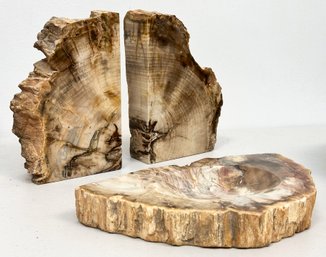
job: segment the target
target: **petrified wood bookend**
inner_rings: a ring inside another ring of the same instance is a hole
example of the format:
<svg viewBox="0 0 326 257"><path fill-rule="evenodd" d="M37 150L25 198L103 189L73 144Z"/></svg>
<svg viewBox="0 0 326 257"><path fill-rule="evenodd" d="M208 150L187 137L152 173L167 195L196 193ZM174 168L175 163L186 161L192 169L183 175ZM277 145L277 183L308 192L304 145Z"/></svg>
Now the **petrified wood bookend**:
<svg viewBox="0 0 326 257"><path fill-rule="evenodd" d="M137 10L127 12L124 21L124 29L126 60L126 67L129 97L129 111L131 139L130 150L132 157L147 163L154 163L213 150L216 140L216 129L222 104L221 88L216 80L214 73L210 68L201 68L191 55L188 44L189 35L182 22L174 16Z"/></svg>
<svg viewBox="0 0 326 257"><path fill-rule="evenodd" d="M10 106L14 114L13 132L19 137L22 148L22 155L26 160L25 166L35 183L44 183L88 175L100 172L119 169L121 165L120 110L120 60L119 37L119 14L110 12L94 11L88 19L76 20L55 17L46 23L43 29L38 35L38 40L34 46L45 54L46 58L34 64L34 71L19 86L23 92L16 94Z"/></svg>
<svg viewBox="0 0 326 257"><path fill-rule="evenodd" d="M101 182L85 185L76 189L76 202L77 216L80 222L88 226L99 228L105 231L119 233L152 241L163 242L175 245L195 245L205 247L237 247L241 248L262 247L306 229L310 226L312 211L314 206L316 191L310 172L302 166L280 155L274 154L260 154L256 155L234 156L215 159L203 159L185 167L171 166L143 170Z"/></svg>

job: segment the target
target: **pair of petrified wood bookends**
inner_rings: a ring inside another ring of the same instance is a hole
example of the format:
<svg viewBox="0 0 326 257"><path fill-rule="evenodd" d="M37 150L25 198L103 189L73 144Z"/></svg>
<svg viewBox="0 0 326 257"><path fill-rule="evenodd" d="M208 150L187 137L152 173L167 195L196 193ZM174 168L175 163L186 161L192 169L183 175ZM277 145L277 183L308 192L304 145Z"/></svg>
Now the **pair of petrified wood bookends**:
<svg viewBox="0 0 326 257"><path fill-rule="evenodd" d="M107 231L175 245L194 245L206 247L261 247L304 230L310 226L316 191L309 170L280 155L274 154L258 154L199 160L186 167L172 166L143 170L105 181L81 186L76 189L76 205L77 217L81 223ZM75 20L52 18L39 34L35 46L45 54L46 58L36 63L34 70L20 85L22 92L14 97L10 106L14 113L14 133L20 138L25 164L35 183L45 183L117 169L121 168L119 17L117 13L95 11L86 20ZM174 16L138 11L129 11L124 20L124 33L127 77L129 96L129 111L131 139L130 150L132 157L147 163L158 162L212 150L216 140L216 129L222 104L221 89L211 69L202 69L191 56L188 45L189 36L183 24Z"/></svg>
<svg viewBox="0 0 326 257"><path fill-rule="evenodd" d="M13 98L11 105L14 115L13 131L20 139L25 165L35 183L45 183L119 169L121 165L120 92L120 68L119 17L118 13L94 11L88 19L76 20L53 18L47 23L39 34L35 47L43 52L46 58L34 64L34 71L19 85L22 91ZM159 162L213 150L216 140L216 129L222 103L221 89L212 70L208 68L202 69L191 56L188 45L189 35L183 24L174 16L138 11L129 11L124 20L124 30L127 76L129 96L129 110L131 139L130 150L132 157L147 163Z"/></svg>

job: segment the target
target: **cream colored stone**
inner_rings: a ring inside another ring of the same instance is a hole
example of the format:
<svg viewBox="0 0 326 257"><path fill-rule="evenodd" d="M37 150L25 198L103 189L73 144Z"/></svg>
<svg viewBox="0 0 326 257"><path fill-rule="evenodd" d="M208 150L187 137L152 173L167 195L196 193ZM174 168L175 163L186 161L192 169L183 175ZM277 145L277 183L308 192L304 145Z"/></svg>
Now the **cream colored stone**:
<svg viewBox="0 0 326 257"><path fill-rule="evenodd" d="M191 55L188 44L189 40L189 35L182 22L174 16L137 10L127 12L124 21L124 30L126 61L126 68L129 97L129 114L131 138L130 147L131 156L146 163L153 163L205 152L213 150L216 140L216 129L222 105L222 99L221 88L217 81L213 72L210 68L201 68Z"/></svg>
<svg viewBox="0 0 326 257"><path fill-rule="evenodd" d="M120 110L120 73L119 14L110 12L94 11L89 19L75 20L54 17L46 23L43 29L39 34L35 47L43 52L46 58L34 64L34 71L19 86L23 92L16 94L10 106L14 114L13 132L19 137L22 148L22 155L26 160L25 166L35 183L44 183L88 175L105 171L119 169L121 165Z"/></svg>
<svg viewBox="0 0 326 257"><path fill-rule="evenodd" d="M76 189L76 204L77 216L80 222L88 226L95 227L108 232L119 233L134 237L139 237L149 241L163 242L175 245L193 245L205 247L236 247L241 248L262 247L306 229L310 226L312 212L315 200L316 190L308 169L280 155L274 154L256 154L258 155L235 156L213 159L203 159L184 167L172 166L142 170L101 182L84 185Z"/></svg>

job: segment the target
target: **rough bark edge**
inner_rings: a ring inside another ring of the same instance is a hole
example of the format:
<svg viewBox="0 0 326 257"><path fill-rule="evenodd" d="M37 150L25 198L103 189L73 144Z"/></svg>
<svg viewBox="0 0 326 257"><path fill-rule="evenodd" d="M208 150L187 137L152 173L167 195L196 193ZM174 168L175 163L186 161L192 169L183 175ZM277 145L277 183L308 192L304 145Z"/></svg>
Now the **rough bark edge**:
<svg viewBox="0 0 326 257"><path fill-rule="evenodd" d="M104 231L124 234L133 237L138 237L148 241L167 243L173 245L192 245L204 247L216 247L255 248L267 246L284 238L289 237L310 227L312 212L315 202L316 190L299 199L274 204L261 213L231 210L221 211L185 209L152 206L123 199L122 195L103 196L79 186L75 192L77 216L80 222L87 226L98 228Z"/></svg>
<svg viewBox="0 0 326 257"><path fill-rule="evenodd" d="M32 176L32 181L36 183L41 183L51 174L47 167L44 154L45 139L44 128L44 121L42 115L42 108L47 95L51 90L50 78L56 72L50 69L48 74L43 74L41 70L37 68L38 64L43 64L40 66L47 66L46 60L44 60L34 64L34 72L30 73L29 77L20 84L19 87L22 91L21 93L15 95L10 104L10 109L14 112L13 116L14 120L12 132L18 137L21 144L21 155L26 159L25 167Z"/></svg>

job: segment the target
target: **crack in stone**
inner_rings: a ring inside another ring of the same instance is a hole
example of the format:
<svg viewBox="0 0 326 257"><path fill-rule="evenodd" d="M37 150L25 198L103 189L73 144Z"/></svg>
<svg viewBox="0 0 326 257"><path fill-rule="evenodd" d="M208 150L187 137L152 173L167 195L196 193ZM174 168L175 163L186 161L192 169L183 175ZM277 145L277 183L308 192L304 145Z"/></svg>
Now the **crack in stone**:
<svg viewBox="0 0 326 257"><path fill-rule="evenodd" d="M100 131L101 132L103 128L100 129L95 131L90 141L89 146L86 151L80 154L76 155L69 161L67 165L65 165L62 175L65 178L70 177L72 174L72 169L77 165L76 162L78 159L79 158L84 156L88 156L90 155L97 150L98 143L100 135Z"/></svg>
<svg viewBox="0 0 326 257"><path fill-rule="evenodd" d="M64 178L71 177L73 168L77 166L78 165L77 160L81 157L89 156L90 155L98 150L98 145L101 133L103 129L108 128L109 124L108 125L99 129L95 131L90 141L89 146L86 150L86 151L80 154L73 156L70 161L66 164L62 172L62 175ZM113 162L113 164L110 170L114 170L118 167L121 167L121 157L117 159L116 157L120 154L121 148L121 137L118 131L118 128L116 124L114 124L115 128L115 130L109 139L104 142L110 145L116 142L116 145L111 148L105 155L105 159L109 162ZM113 155L110 159L109 155ZM100 173L104 171L102 171L97 172Z"/></svg>
<svg viewBox="0 0 326 257"><path fill-rule="evenodd" d="M105 155L105 159L109 162L112 162L113 164L110 169L110 170L114 170L122 168L121 167L122 160L120 152L121 152L121 145L122 143L121 136L118 131L118 128L116 124L114 124L115 128L115 130L109 139L105 141L108 145L110 145L116 143L116 145L112 147L110 151ZM117 160L117 155L119 155L119 157Z"/></svg>
<svg viewBox="0 0 326 257"><path fill-rule="evenodd" d="M134 156L149 155L150 161L151 163L155 163L156 159L156 155L153 149L154 143L161 138L165 137L168 133L163 133L154 129L157 123L157 121L151 121L150 119L148 123L139 119L131 118L130 121L130 128L132 136L132 140L134 136L136 138L135 134L140 134L142 146L143 147L141 148L145 150L137 150L133 147L130 148L130 152L132 156Z"/></svg>

